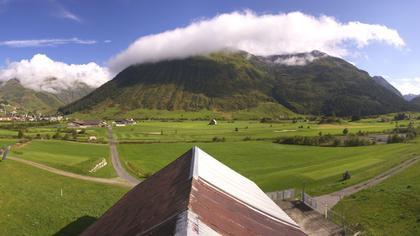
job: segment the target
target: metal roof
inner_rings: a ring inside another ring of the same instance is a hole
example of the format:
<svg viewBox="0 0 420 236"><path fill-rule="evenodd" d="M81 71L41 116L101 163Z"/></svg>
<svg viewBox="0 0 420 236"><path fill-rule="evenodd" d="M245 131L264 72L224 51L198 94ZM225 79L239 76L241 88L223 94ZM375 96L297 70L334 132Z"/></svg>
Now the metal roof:
<svg viewBox="0 0 420 236"><path fill-rule="evenodd" d="M263 192L256 184L232 170L198 148L195 147L146 180L135 187L104 214L101 218L82 233L83 236L92 235L213 235L305 235L296 223L270 199Z"/></svg>

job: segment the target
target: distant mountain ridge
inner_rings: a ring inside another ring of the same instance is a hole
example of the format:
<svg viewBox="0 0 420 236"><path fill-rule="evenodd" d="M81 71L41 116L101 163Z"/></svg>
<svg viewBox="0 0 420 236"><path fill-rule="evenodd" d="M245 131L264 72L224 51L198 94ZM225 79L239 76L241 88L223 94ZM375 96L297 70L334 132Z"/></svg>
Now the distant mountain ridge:
<svg viewBox="0 0 420 236"><path fill-rule="evenodd" d="M390 84L386 79L381 76L373 76L372 78L375 82L391 91L392 92L401 97L403 97L403 96L400 91Z"/></svg>
<svg viewBox="0 0 420 236"><path fill-rule="evenodd" d="M405 94L407 95L403 95L403 96L406 101L410 101L420 96L419 94L415 95L417 94Z"/></svg>
<svg viewBox="0 0 420 236"><path fill-rule="evenodd" d="M140 108L150 109L195 111L200 109L228 111L253 108L264 102L276 103L298 113L305 114L335 114L341 116L378 114L416 109L415 105L406 102L402 96L384 83L380 84L366 72L359 69L342 59L330 56L318 51L286 55L278 55L263 57L241 51L239 52L223 52L183 59L171 60L130 66L121 72L112 80L103 85L85 97L61 108L60 111L66 114L77 112L91 113L96 112L98 107L115 107L127 111Z"/></svg>
<svg viewBox="0 0 420 236"><path fill-rule="evenodd" d="M16 108L16 110L27 113L29 112L38 114L39 113L55 113L59 107L81 98L93 90L93 88L86 88L82 83L80 86L66 90L61 90L57 94L44 91L36 91L23 86L18 79L12 79L0 83L0 101L3 106Z"/></svg>

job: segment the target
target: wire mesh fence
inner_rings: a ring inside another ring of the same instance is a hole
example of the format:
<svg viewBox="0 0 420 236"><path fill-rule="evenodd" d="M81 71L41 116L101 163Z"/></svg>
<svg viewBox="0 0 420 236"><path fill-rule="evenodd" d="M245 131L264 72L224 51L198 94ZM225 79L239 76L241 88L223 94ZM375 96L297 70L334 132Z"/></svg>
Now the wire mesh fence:
<svg viewBox="0 0 420 236"><path fill-rule="evenodd" d="M359 235L361 232L354 227L350 223L346 221L344 214L342 212L341 214L328 208L327 204L321 202L316 199L308 194L304 192L302 192L302 199L301 199L304 204L316 211L324 215L324 217L338 225L343 228L342 229L343 235Z"/></svg>
<svg viewBox="0 0 420 236"><path fill-rule="evenodd" d="M273 192L268 192L266 193L268 197L272 199L274 201L290 200L295 198L295 189L287 189L285 190Z"/></svg>

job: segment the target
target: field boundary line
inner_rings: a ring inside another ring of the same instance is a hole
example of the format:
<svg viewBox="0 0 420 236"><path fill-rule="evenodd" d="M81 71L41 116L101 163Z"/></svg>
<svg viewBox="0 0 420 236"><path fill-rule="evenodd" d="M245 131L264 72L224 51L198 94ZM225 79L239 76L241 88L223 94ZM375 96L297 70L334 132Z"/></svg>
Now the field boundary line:
<svg viewBox="0 0 420 236"><path fill-rule="evenodd" d="M58 169L42 164L35 162L14 157L9 157L6 159L19 162L28 165L59 175L76 179L82 180L99 183L112 185L116 185L128 187L133 187L133 185L120 178L110 178L112 179L94 177L77 174L70 172Z"/></svg>

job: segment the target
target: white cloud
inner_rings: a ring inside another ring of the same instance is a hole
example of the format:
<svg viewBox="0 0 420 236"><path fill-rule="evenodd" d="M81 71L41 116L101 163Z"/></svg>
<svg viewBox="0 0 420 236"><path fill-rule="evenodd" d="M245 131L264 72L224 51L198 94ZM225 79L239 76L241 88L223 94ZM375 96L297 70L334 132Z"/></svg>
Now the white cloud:
<svg viewBox="0 0 420 236"><path fill-rule="evenodd" d="M280 57L275 60L274 59L274 63L281 64L288 66L304 66L310 63L319 58L326 56L326 54L319 55L315 56L311 53L305 53L301 55L297 55L282 57Z"/></svg>
<svg viewBox="0 0 420 236"><path fill-rule="evenodd" d="M104 43L111 43L113 41L109 40L104 40Z"/></svg>
<svg viewBox="0 0 420 236"><path fill-rule="evenodd" d="M395 79L390 82L393 86L397 88L402 94L420 94L420 77L415 77L413 78L409 78Z"/></svg>
<svg viewBox="0 0 420 236"><path fill-rule="evenodd" d="M83 44L88 45L98 43L94 40L83 40L75 37L75 38L62 39L58 38L54 39L40 39L20 40L16 40L0 41L0 46L19 47L38 47L53 46L69 44Z"/></svg>
<svg viewBox="0 0 420 236"><path fill-rule="evenodd" d="M93 62L86 64L68 64L61 62L57 62L52 60L45 55L41 54L36 54L29 60L23 60L16 62L12 62L8 64L2 69L0 69L0 81L5 81L16 78L19 79L23 86L39 91L45 91L55 93L62 89L74 88L77 83L82 82L91 87L97 87L108 81L111 77L107 69L100 66Z"/></svg>
<svg viewBox="0 0 420 236"><path fill-rule="evenodd" d="M250 11L236 12L219 15L213 18L196 21L185 27L178 28L157 34L145 36L138 39L124 51L112 58L108 63L111 70L116 73L130 65L139 63L152 62L168 59L180 58L213 52L226 48L230 48L244 50L257 55L266 55L305 52L319 50L335 56L343 57L348 54L348 46L352 45L359 49L363 48L373 42L381 42L399 48L406 45L396 30L380 25L355 22L341 23L332 17L326 16L315 17L298 12L283 14L274 14L258 15Z"/></svg>
<svg viewBox="0 0 420 236"><path fill-rule="evenodd" d="M63 8L60 14L60 18L61 17L65 19L69 19L77 22L82 22L81 18L78 16Z"/></svg>

